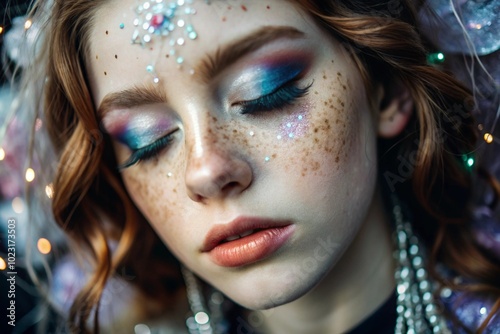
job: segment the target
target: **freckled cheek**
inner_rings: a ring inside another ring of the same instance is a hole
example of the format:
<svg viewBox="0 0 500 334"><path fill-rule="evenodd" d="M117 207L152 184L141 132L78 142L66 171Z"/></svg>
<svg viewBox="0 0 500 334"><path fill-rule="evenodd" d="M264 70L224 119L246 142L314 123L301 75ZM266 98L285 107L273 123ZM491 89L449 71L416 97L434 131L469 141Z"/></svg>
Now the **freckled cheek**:
<svg viewBox="0 0 500 334"><path fill-rule="evenodd" d="M173 182L173 173L164 171L162 168L157 168L160 164L158 159L145 162L141 162L125 169L121 175L126 188L127 192L138 208L145 216L156 215L157 211L153 202L160 201L165 198L165 194L174 192L172 191L177 188ZM114 149L117 162L119 166L130 157L130 151L121 145L114 144ZM172 201L174 199L169 196ZM167 182L160 181L167 180Z"/></svg>
<svg viewBox="0 0 500 334"><path fill-rule="evenodd" d="M185 242L190 239L189 230L187 228L186 222L190 221L189 217L185 216L189 211L183 206L183 202L180 195L183 191L180 183L175 179L175 174L169 178L161 173L158 168L153 168L149 172L124 178L125 184L130 195L133 201L160 238L177 257L188 259L191 251L191 244ZM154 177L155 173L160 176Z"/></svg>
<svg viewBox="0 0 500 334"><path fill-rule="evenodd" d="M284 170L291 172L298 177L297 181L312 176L318 180L325 177L329 178L336 175L342 178L354 175L359 169L359 163L363 157L363 150L361 143L361 132L366 131L360 121L361 114L368 111L359 107L356 102L359 96L340 90L332 84L331 89L314 95L317 97L308 117L307 129L303 136L298 137L286 145L288 162Z"/></svg>
<svg viewBox="0 0 500 334"><path fill-rule="evenodd" d="M179 212L178 208L179 202L179 183L176 181L171 172L164 172L157 168L148 168L143 166L138 170L139 166L134 166L123 172L123 178L127 191L135 204L141 212L157 231L158 233L163 234L162 230L169 225L171 221L175 220L175 213Z"/></svg>
<svg viewBox="0 0 500 334"><path fill-rule="evenodd" d="M360 124L359 124L356 110L339 109L337 113L332 113L333 117L329 119L325 118L322 124L318 124L317 127L322 128L325 136L319 139L319 152L322 152L324 160L328 162L330 167L335 170L343 170L348 169L352 158L359 152L359 138Z"/></svg>

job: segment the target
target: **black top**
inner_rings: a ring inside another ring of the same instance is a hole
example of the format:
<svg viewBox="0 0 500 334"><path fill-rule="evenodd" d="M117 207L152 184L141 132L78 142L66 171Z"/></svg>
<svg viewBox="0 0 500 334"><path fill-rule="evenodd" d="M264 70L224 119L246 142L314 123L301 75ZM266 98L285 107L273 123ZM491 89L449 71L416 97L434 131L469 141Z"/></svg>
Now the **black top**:
<svg viewBox="0 0 500 334"><path fill-rule="evenodd" d="M397 296L394 292L379 308L360 324L350 331L343 334L394 334L395 325L397 316L396 311L396 306ZM263 334L267 334L259 328L262 324L261 321L255 321L260 319L253 319L256 324L252 324L248 311L245 311L237 305L234 305L232 313L226 314L227 319L231 319L227 333Z"/></svg>
<svg viewBox="0 0 500 334"><path fill-rule="evenodd" d="M380 307L365 320L360 324L346 334L393 334L396 322L397 315L396 312L396 302L397 298L396 293L393 293L384 304Z"/></svg>

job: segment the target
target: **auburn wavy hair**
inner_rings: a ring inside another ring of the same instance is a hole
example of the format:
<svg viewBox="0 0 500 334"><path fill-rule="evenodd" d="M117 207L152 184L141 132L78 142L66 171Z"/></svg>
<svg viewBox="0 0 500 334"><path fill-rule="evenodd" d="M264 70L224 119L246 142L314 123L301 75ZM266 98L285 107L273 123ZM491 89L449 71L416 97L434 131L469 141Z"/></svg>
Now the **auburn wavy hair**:
<svg viewBox="0 0 500 334"><path fill-rule="evenodd" d="M380 142L379 152L381 183L389 184L388 191L396 191L401 199L410 205L415 219L415 226L431 251L431 274L443 284L456 289L467 289L500 296L500 261L476 243L471 236L470 213L473 179L481 173L465 167L462 157L474 151L477 137L472 112L474 105L470 91L448 74L427 64L425 43L418 31L416 19L416 1L348 0L288 0L299 6L344 46L361 71L368 89L378 82L390 89L389 82L399 80L407 86L415 102L415 111L405 133L394 140ZM112 275L127 275L149 298L167 306L183 289L178 261L171 255L130 199L119 174L109 138L102 134L90 90L86 69L91 28L94 15L104 0L55 0L49 14L43 50L36 66L45 65L44 114L49 134L59 160L58 168L53 182L54 192L52 207L55 220L71 239L73 248L89 255L88 259L94 266L91 277L75 299L70 311L70 322L73 332L85 332L88 320L94 311L94 330L98 331L99 302L106 283ZM478 283L471 286L459 286L440 277L433 268L439 261L458 273ZM396 157L412 161L409 175L402 175ZM500 297L479 331L483 330L500 305ZM34 10L35 15L47 9L40 3ZM117 245L113 252L109 249L111 241Z"/></svg>

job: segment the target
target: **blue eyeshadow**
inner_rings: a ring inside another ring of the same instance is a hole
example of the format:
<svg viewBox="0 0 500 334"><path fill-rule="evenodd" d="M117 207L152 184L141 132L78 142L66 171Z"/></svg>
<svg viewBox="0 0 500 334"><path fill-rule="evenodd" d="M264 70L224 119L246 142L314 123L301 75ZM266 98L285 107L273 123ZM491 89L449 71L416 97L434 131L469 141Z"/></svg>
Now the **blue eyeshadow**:
<svg viewBox="0 0 500 334"><path fill-rule="evenodd" d="M153 135L147 133L147 130L138 131L133 129L130 131L127 129L121 134L117 138L118 141L124 144L134 151L148 145L154 141Z"/></svg>
<svg viewBox="0 0 500 334"><path fill-rule="evenodd" d="M270 66L265 69L260 79L261 83L261 95L267 95L272 93L285 84L291 81L297 77L304 69L306 65L304 63L295 61L287 64L280 64L276 66Z"/></svg>
<svg viewBox="0 0 500 334"><path fill-rule="evenodd" d="M126 145L132 150L140 149L153 143L160 138L163 137L168 129L168 124L161 124L166 122L164 122L148 117L138 117L129 123L115 136L118 141Z"/></svg>

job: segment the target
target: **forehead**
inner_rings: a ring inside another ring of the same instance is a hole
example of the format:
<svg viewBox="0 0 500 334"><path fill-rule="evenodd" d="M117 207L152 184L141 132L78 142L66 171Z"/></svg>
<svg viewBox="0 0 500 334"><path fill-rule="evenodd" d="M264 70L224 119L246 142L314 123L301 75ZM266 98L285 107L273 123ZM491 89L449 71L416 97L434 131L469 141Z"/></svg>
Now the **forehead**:
<svg viewBox="0 0 500 334"><path fill-rule="evenodd" d="M160 73L162 82L171 82L179 71L179 66L176 62L176 58L171 56L172 51L184 58L183 70L188 71L206 54L214 54L219 47L266 26L292 26L302 31L308 36L314 36L317 29L298 8L289 1L283 0L263 1L233 0L213 1L209 4L202 0L193 0L189 7L195 10L195 14L185 15L181 10L177 10L178 17L186 21L185 24L191 24L197 34L196 40L186 39L182 45L171 45L170 40L185 36L185 28L178 28L166 37L151 34L151 41L142 45L131 43L137 30L143 35L147 32L140 26L134 26L134 20L143 18L135 12L138 5L146 2L134 0L112 0L102 5L96 12L91 30L89 48L90 52L88 63L89 75L96 104L109 92L129 88L131 83L137 84L152 82L152 74L147 72L154 63L156 72ZM173 0L162 0L168 5ZM184 5L180 9L184 10L189 5Z"/></svg>

